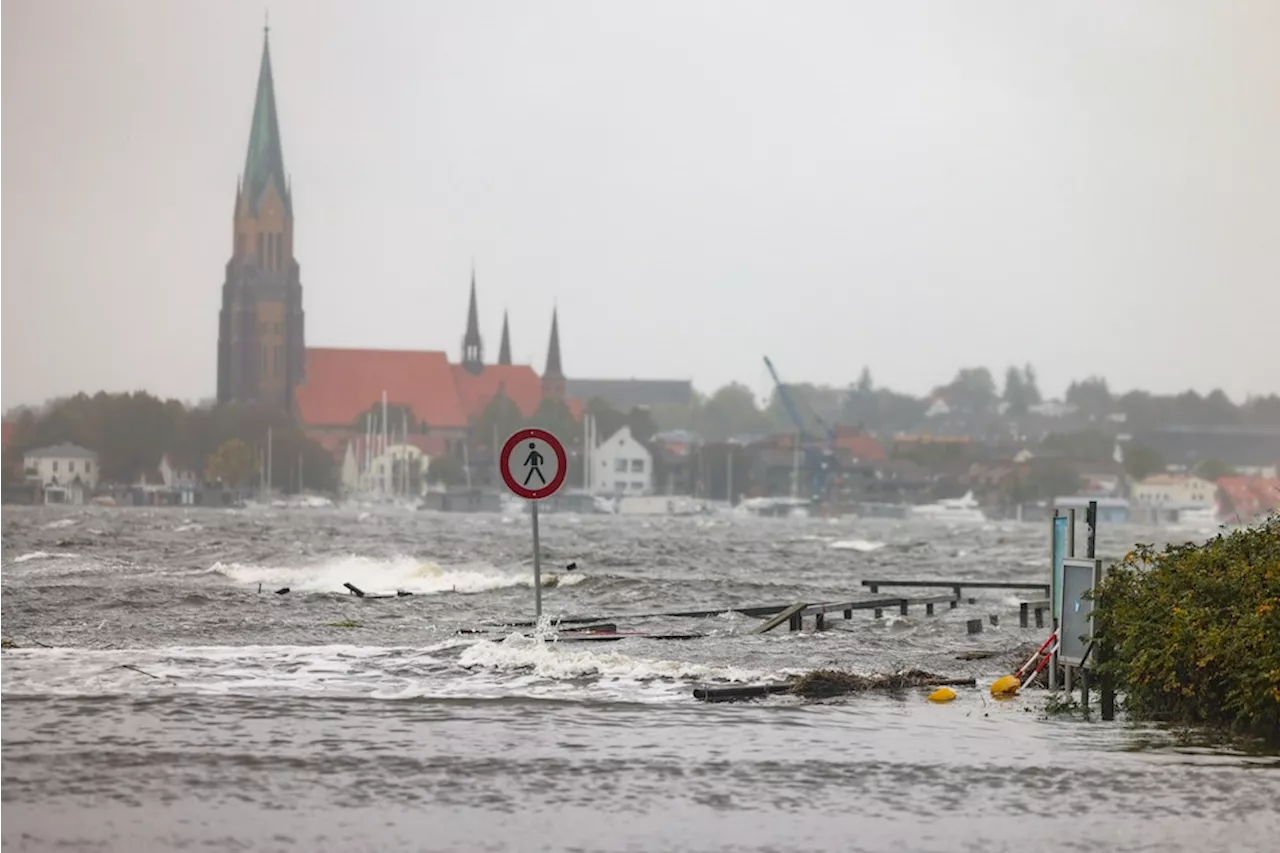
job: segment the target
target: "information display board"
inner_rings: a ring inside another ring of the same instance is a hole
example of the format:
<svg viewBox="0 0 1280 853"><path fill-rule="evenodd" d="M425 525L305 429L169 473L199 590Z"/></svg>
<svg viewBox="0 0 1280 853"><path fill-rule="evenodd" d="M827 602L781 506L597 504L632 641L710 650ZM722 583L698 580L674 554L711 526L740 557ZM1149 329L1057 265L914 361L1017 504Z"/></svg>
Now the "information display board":
<svg viewBox="0 0 1280 853"><path fill-rule="evenodd" d="M1069 518L1064 515L1053 517L1052 522L1052 591L1051 612L1060 626L1062 622L1061 608L1062 602L1063 570L1063 562L1066 558L1068 552Z"/></svg>
<svg viewBox="0 0 1280 853"><path fill-rule="evenodd" d="M1098 559L1065 558L1062 563L1062 602L1060 622L1060 643L1058 657L1061 663L1071 666L1085 666L1090 642L1086 638L1093 634L1093 601L1085 596L1100 584L1102 577L1102 561Z"/></svg>

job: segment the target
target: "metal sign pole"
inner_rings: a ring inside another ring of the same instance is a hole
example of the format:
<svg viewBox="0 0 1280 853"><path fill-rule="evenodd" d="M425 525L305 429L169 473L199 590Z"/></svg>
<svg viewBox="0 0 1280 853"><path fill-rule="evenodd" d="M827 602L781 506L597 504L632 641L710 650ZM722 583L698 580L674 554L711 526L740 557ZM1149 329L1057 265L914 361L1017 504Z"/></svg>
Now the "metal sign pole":
<svg viewBox="0 0 1280 853"><path fill-rule="evenodd" d="M1059 603L1061 599L1061 579L1057 576L1058 526L1059 511L1055 506L1053 518L1051 520L1051 581L1052 579L1050 608L1052 629L1055 634L1059 631ZM1048 668L1048 687L1052 692L1057 690L1058 668L1057 652L1052 650L1054 646L1050 650L1050 662Z"/></svg>
<svg viewBox="0 0 1280 853"><path fill-rule="evenodd" d="M563 445L551 432L536 428L526 428L518 431L508 438L499 456L499 469L505 483L512 493L530 502L532 529L535 605L536 618L540 621L542 613L541 555L539 520L539 502L555 494L564 483L568 469L568 457Z"/></svg>
<svg viewBox="0 0 1280 853"><path fill-rule="evenodd" d="M538 500L532 500L531 505L533 552L535 598L536 618L540 621L542 613L542 590L540 576L540 556Z"/></svg>

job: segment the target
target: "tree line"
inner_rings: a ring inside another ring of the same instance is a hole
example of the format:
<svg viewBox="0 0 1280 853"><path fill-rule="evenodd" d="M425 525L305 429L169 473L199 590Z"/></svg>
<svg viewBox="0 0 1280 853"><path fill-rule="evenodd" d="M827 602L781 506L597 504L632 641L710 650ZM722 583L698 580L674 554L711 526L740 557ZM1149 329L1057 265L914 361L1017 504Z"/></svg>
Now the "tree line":
<svg viewBox="0 0 1280 853"><path fill-rule="evenodd" d="M296 421L286 414L243 405L188 405L176 400L163 400L144 392L113 394L101 392L92 396L82 394L55 400L38 409L26 408L12 413L13 434L3 453L4 480L9 483L22 481L24 454L36 449L65 442L76 444L99 453L99 482L127 484L155 476L162 458L167 454L173 468L196 472L199 477L235 488L251 487L267 472L273 485L288 493L304 489L329 492L335 485L335 464L329 451L305 435ZM271 433L271 471L264 471L268 429Z"/></svg>
<svg viewBox="0 0 1280 853"><path fill-rule="evenodd" d="M1033 408L1044 401L1033 366L1008 367L1001 386L986 367L962 367L951 381L920 397L876 385L865 367L857 380L844 388L803 383L788 384L787 388L810 432L821 434L821 422L857 426L881 435L927 428L930 405L942 399L952 416L998 426L1017 421L1025 423L1034 418ZM1126 429L1171 425L1198 426L1280 426L1280 395L1256 396L1237 406L1221 389L1202 396L1193 390L1174 395L1158 395L1139 390L1116 394L1101 376L1071 382L1062 401L1076 411L1056 419L1055 429L1081 428L1121 415ZM690 429L708 440L722 440L731 436L795 431L795 427L776 388L763 402L744 384L731 383L707 395L698 394L689 406L655 406L651 412L660 429Z"/></svg>

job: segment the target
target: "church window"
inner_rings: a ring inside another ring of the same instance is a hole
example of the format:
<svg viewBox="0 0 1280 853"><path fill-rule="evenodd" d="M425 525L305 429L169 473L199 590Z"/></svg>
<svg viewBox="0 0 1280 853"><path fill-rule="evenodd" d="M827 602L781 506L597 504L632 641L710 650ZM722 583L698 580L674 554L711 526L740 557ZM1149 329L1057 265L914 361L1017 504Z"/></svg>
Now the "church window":
<svg viewBox="0 0 1280 853"><path fill-rule="evenodd" d="M264 263L264 235L260 232L257 236L257 253L259 266Z"/></svg>

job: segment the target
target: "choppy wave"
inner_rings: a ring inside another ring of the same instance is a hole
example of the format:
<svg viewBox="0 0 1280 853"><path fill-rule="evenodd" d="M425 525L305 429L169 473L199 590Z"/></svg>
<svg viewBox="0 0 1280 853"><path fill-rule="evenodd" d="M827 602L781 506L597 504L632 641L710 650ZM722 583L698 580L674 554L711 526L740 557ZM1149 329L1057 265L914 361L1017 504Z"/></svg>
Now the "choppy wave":
<svg viewBox="0 0 1280 853"><path fill-rule="evenodd" d="M451 593L472 594L502 589L533 585L532 572L520 568L504 569L484 564L461 567L444 567L434 562L411 557L380 559L357 556L347 556L299 566L277 566L236 563L214 565L210 571L221 574L238 583L252 585L286 586L297 592L345 592L343 584L349 582L370 593L386 593L401 590L418 594ZM569 586L582 582L583 574L544 573L543 582Z"/></svg>
<svg viewBox="0 0 1280 853"><path fill-rule="evenodd" d="M828 547L834 550L849 550L866 553L876 551L885 547L887 543L879 541L873 541L862 539L849 539L847 540L838 540L830 542Z"/></svg>
<svg viewBox="0 0 1280 853"><path fill-rule="evenodd" d="M606 651L558 643L555 636L510 635L497 641L456 637L422 648L364 646L360 645L203 647L197 646L123 650L33 649L7 650L2 675L5 698L147 695L157 692L287 697L318 696L377 699L577 696L578 700L623 699L635 702L687 698L689 682L741 682L774 677L769 673L736 667L634 657L613 648Z"/></svg>

